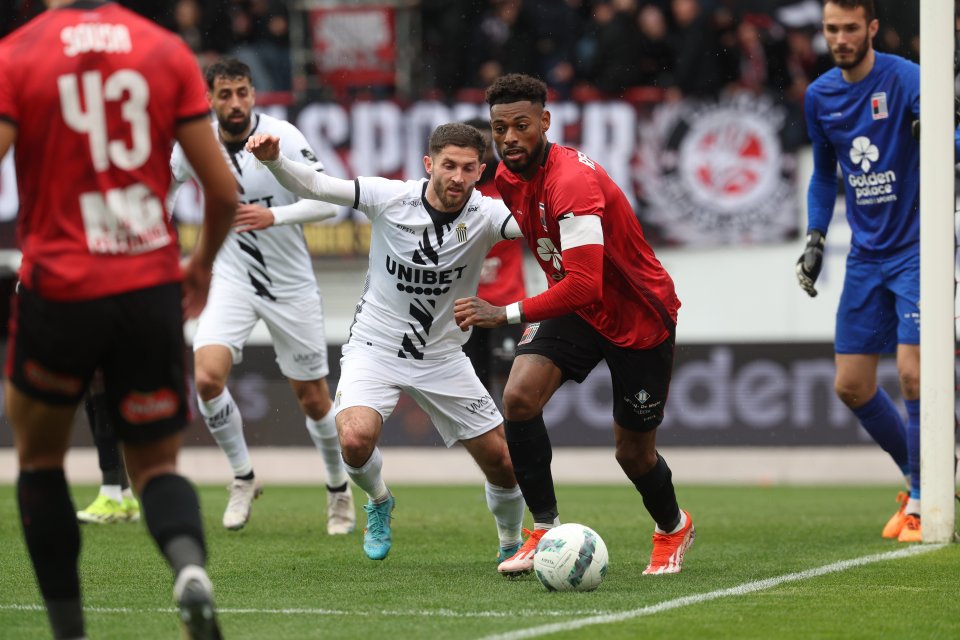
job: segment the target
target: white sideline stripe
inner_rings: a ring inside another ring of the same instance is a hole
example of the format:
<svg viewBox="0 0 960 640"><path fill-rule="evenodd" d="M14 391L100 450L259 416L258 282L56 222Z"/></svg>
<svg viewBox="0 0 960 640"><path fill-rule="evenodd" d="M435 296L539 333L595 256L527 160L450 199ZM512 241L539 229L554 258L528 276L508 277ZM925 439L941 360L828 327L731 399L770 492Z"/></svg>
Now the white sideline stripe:
<svg viewBox="0 0 960 640"><path fill-rule="evenodd" d="M604 614L572 621L548 624L510 632L485 636L479 640L518 640L542 636L547 634L580 629L585 627L622 621L706 602L730 596L741 596L773 588L786 583L799 581L878 562L918 555L943 548L943 544L917 545L894 551L845 560L807 570L743 584L729 588L691 596L687 596L624 612Z"/></svg>
<svg viewBox="0 0 960 640"><path fill-rule="evenodd" d="M361 611L313 608L281 608L277 609L259 608L218 608L216 612L220 615L227 614L257 614L347 616L369 617L374 616L401 617L477 618L513 618L519 616L539 616L556 617L605 615L608 613L598 610L568 611L544 611L540 610L464 612L447 609L440 609ZM176 613L178 609L172 608L91 607L84 607L84 611L90 613ZM0 611L20 611L41 612L45 611L44 605L36 604L0 604Z"/></svg>
<svg viewBox="0 0 960 640"><path fill-rule="evenodd" d="M517 640L596 625L617 622L718 599L723 597L744 595L772 588L782 584L806 579L878 562L912 556L940 549L947 545L917 545L898 550L841 561L813 569L748 583L729 588L667 601L633 610L612 613L595 610L571 611L518 610L469 612L441 609L363 611L313 608L217 608L218 614L265 614L288 615L421 617L456 618L512 618L528 616L554 617L591 616L567 622L555 623L484 637L480 640ZM175 608L85 607L87 613L176 613ZM0 611L19 611L42 612L46 609L39 604L0 604Z"/></svg>

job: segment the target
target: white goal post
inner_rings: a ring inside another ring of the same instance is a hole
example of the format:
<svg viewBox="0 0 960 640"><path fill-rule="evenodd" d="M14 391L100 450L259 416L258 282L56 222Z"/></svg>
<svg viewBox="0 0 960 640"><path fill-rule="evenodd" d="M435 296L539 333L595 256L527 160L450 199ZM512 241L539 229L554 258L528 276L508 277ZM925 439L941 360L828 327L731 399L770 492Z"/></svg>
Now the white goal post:
<svg viewBox="0 0 960 640"><path fill-rule="evenodd" d="M955 522L955 477L954 473L955 439L955 290L954 64L955 37L954 0L925 0L920 3L921 65L920 73L921 107L920 255L921 409L921 521L923 543L943 543L954 540Z"/></svg>

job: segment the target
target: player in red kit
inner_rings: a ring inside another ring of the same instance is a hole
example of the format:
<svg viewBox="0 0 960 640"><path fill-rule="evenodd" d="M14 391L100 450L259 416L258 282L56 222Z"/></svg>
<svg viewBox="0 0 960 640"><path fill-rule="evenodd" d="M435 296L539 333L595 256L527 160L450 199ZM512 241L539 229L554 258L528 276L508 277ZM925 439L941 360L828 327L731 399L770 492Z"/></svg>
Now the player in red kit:
<svg viewBox="0 0 960 640"><path fill-rule="evenodd" d="M188 416L182 327L183 315L196 316L206 302L213 260L229 228L237 204L236 185L209 126L205 84L191 52L176 36L116 4L90 1L46 2L50 9L0 42L0 159L14 145L20 204L18 239L23 258L11 316L5 380L6 405L19 461L17 495L25 540L55 639L85 637L78 570L80 532L63 469L74 413L97 368L102 371L107 404L149 531L175 573L174 591L187 638L219 638L210 581L205 571L206 551L197 495L187 480L176 473L176 460ZM168 160L174 140L179 141L199 173L206 198L205 222L196 251L181 267L176 233L163 204L170 181Z"/></svg>
<svg viewBox="0 0 960 640"><path fill-rule="evenodd" d="M521 337L523 329L521 324L488 328L474 327L470 337L463 347L483 385L496 397L495 383L501 390L513 361L515 348ZM477 296L495 305L503 306L526 297L523 270L523 248L520 242L501 242L493 246L484 260ZM481 131L488 145L483 160L485 168L475 187L482 195L501 199L493 180L499 163L493 151L489 120L477 118L465 122Z"/></svg>
<svg viewBox="0 0 960 640"><path fill-rule="evenodd" d="M551 446L542 414L545 404L566 379L581 382L601 360L605 360L612 374L616 459L641 495L644 505L656 523L651 560L644 574L679 573L684 554L695 538L691 516L678 507L670 469L656 450L656 430L662 420L672 368L677 311L680 305L672 280L645 241L641 227L624 194L598 164L577 150L547 142L550 120L545 83L529 76L511 73L498 79L487 90L493 137L502 161L496 177L497 188L518 222L548 281L548 291L500 307L475 297L456 301L455 318L462 329L531 322L519 345L503 396L506 435L517 479L534 521L534 530L517 553L498 567L503 574L514 575L531 571L536 545L544 532L560 523L550 466Z"/></svg>

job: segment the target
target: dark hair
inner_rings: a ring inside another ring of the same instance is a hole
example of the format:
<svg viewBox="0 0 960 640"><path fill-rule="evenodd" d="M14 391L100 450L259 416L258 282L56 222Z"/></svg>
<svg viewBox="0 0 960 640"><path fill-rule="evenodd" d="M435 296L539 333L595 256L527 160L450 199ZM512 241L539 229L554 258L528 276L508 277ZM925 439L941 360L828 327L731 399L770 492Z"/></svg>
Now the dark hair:
<svg viewBox="0 0 960 640"><path fill-rule="evenodd" d="M823 0L822 6L825 7L829 2L845 9L850 10L862 7L868 24L874 20L876 15L874 0Z"/></svg>
<svg viewBox="0 0 960 640"><path fill-rule="evenodd" d="M248 65L235 58L221 58L207 67L205 73L205 79L209 89L212 91L217 78L239 79L243 78L252 81L251 71Z"/></svg>
<svg viewBox="0 0 960 640"><path fill-rule="evenodd" d="M502 76L496 80L487 88L485 97L488 105L493 106L497 104L507 104L515 102L526 101L544 106L547 99L547 85L542 81L529 75L513 73Z"/></svg>
<svg viewBox="0 0 960 640"><path fill-rule="evenodd" d="M441 125L434 130L430 137L428 146L430 155L433 156L439 153L446 147L451 145L464 148L472 148L477 150L479 158L483 158L487 147L486 140L478 129L468 124L455 122Z"/></svg>

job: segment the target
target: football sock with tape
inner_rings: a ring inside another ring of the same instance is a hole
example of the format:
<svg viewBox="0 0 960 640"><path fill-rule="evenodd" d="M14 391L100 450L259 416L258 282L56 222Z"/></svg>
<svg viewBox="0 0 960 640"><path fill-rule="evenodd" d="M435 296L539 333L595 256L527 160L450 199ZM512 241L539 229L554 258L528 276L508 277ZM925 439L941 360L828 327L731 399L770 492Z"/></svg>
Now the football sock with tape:
<svg viewBox="0 0 960 640"><path fill-rule="evenodd" d="M353 467L345 464L345 468L348 474L357 486L364 490L373 503L378 504L389 499L390 493L383 480L382 475L383 458L379 448L375 447L369 459L360 467Z"/></svg>
<svg viewBox="0 0 960 640"><path fill-rule="evenodd" d="M78 563L81 542L79 526L63 469L20 471L17 484L17 495L25 541L34 569L40 591L45 601L49 620L55 638L75 638L84 636L84 629Z"/></svg>
<svg viewBox="0 0 960 640"><path fill-rule="evenodd" d="M227 456L235 477L240 478L251 472L253 468L243 433L241 416L238 408L228 389L224 388L223 393L207 402L198 396L198 407L205 423L214 439Z"/></svg>
<svg viewBox="0 0 960 640"><path fill-rule="evenodd" d="M670 532L676 530L682 519L682 514L679 508L672 482L672 472L661 455L657 452L657 463L647 474L634 478L630 478L642 497L644 505L656 523L657 527L664 532Z"/></svg>
<svg viewBox="0 0 960 640"><path fill-rule="evenodd" d="M487 481L485 485L485 495L488 508L495 518L501 547L506 547L522 541L521 532L525 506L522 494L519 487L506 488L494 485Z"/></svg>
<svg viewBox="0 0 960 640"><path fill-rule="evenodd" d="M852 410L862 426L880 447L889 454L897 465L905 475L909 473L909 461L906 428L899 412L887 393L882 388L878 387L877 392L866 404Z"/></svg>
<svg viewBox="0 0 960 640"><path fill-rule="evenodd" d="M327 486L338 486L347 482L347 473L343 462L335 420L333 411L329 411L326 415L318 421L306 416L306 426L309 434L324 461L327 477Z"/></svg>
<svg viewBox="0 0 960 640"><path fill-rule="evenodd" d="M526 503L534 518L534 522L547 523L556 521L558 514L557 503L551 469L552 449L542 413L530 419L522 421L504 420L505 434L516 477Z"/></svg>
<svg viewBox="0 0 960 640"><path fill-rule="evenodd" d="M206 552L199 501L193 487L184 477L174 474L163 474L155 477L148 481L141 494L141 505L148 529L176 575L187 565L205 566Z"/></svg>

